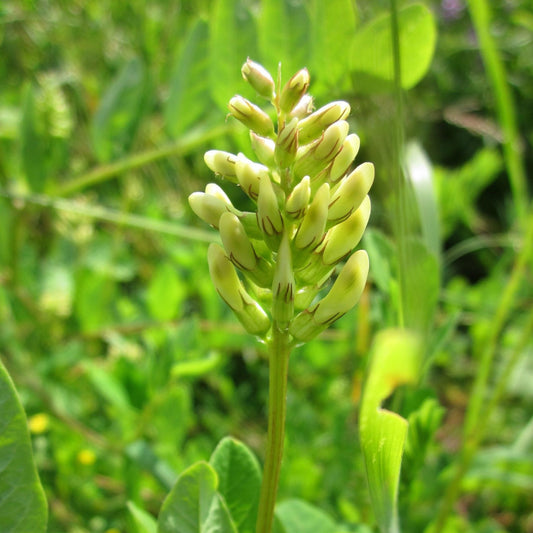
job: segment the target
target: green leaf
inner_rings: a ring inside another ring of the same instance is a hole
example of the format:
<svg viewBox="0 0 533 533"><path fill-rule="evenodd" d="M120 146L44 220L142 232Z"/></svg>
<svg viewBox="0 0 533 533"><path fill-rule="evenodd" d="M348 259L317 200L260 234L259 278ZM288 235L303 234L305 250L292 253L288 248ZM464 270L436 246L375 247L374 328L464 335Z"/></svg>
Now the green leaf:
<svg viewBox="0 0 533 533"><path fill-rule="evenodd" d="M360 439L367 475L371 500L375 515L382 533L398 533L397 501L398 485L403 451L407 430L407 421L395 413L383 409L379 406L394 390L398 385L415 382L419 374L421 345L418 338L412 333L405 330L388 329L382 331L376 335L371 353L370 366L364 388L361 405Z"/></svg>
<svg viewBox="0 0 533 533"><path fill-rule="evenodd" d="M260 15L258 19L258 34L261 62L273 75L275 81L279 62L281 62L284 81L288 80L295 72L306 66L308 62L311 40L309 16L304 2L292 2L288 0L262 0Z"/></svg>
<svg viewBox="0 0 533 533"><path fill-rule="evenodd" d="M150 313L155 319L163 321L169 320L177 316L180 310L179 307L185 295L186 289L173 264L169 262L165 262L157 266L150 283L147 296L147 302Z"/></svg>
<svg viewBox="0 0 533 533"><path fill-rule="evenodd" d="M171 491L163 503L158 521L158 533L237 533L237 529L232 522L227 506L217 490L218 481L216 472L208 463L201 461L191 466L180 475Z"/></svg>
<svg viewBox="0 0 533 533"><path fill-rule="evenodd" d="M391 29L391 14L383 14L373 19L356 33L351 46L351 70L355 91L362 93L371 93L377 91L389 90L392 86L394 77ZM398 20L399 27L401 75L402 87L408 90L421 80L429 68L435 48L436 40L436 22L431 12L424 4L411 4L400 10Z"/></svg>
<svg viewBox="0 0 533 533"><path fill-rule="evenodd" d="M2 362L0 360L0 532L5 533L38 533L46 531L47 517L47 506L44 492L40 483L33 459L31 446L25 414L19 400L14 386Z"/></svg>
<svg viewBox="0 0 533 533"><path fill-rule="evenodd" d="M276 506L276 515L283 526L286 533L335 533L339 530L335 523L326 513L302 500L293 499L282 502Z"/></svg>
<svg viewBox="0 0 533 533"><path fill-rule="evenodd" d="M230 98L238 93L247 96L253 96L253 90L243 81L240 68L249 55L252 59L255 55L255 24L247 2L243 0L216 0L211 11L212 15L209 20L209 84L213 100L221 109L226 110Z"/></svg>
<svg viewBox="0 0 533 533"><path fill-rule="evenodd" d="M356 20L355 6L353 0L329 0L325 2L321 0L316 0L312 3L311 14L311 33L313 37L311 41L312 52L311 61L312 74L322 86L329 87L336 84L342 85L342 78L349 71L350 57L349 50L355 34ZM320 93L320 88L313 84L313 93L316 97Z"/></svg>
<svg viewBox="0 0 533 533"><path fill-rule="evenodd" d="M182 134L201 117L205 114L210 102L209 93L208 31L208 25L206 21L198 19L191 28L185 40L182 51L175 66L170 84L169 94L164 109L165 126L173 137L178 137Z"/></svg>
<svg viewBox="0 0 533 533"><path fill-rule="evenodd" d="M229 437L223 439L218 445L211 457L210 464L217 472L219 480L219 491L225 500L239 533L253 533L255 529L261 481L261 472L257 459L243 443Z"/></svg>
<svg viewBox="0 0 533 533"><path fill-rule="evenodd" d="M130 514L136 529L136 533L157 533L157 522L155 518L151 515L137 506L132 501L128 501L127 504L128 510Z"/></svg>
<svg viewBox="0 0 533 533"><path fill-rule="evenodd" d="M211 352L205 357L196 359L181 361L173 365L171 371L171 375L173 378L188 377L193 377L195 378L203 376L210 373L218 367L222 363L222 358L218 352Z"/></svg>
<svg viewBox="0 0 533 533"><path fill-rule="evenodd" d="M148 79L145 67L139 59L132 59L121 69L104 94L92 122L91 136L95 152L100 161L105 162L112 160L127 152L131 145L145 110L149 91Z"/></svg>
<svg viewBox="0 0 533 533"><path fill-rule="evenodd" d="M427 155L419 143L411 142L406 146L406 173L413 191L417 211L424 244L428 250L438 259L440 259L441 249L441 235L438 204L431 163Z"/></svg>
<svg viewBox="0 0 533 533"><path fill-rule="evenodd" d="M20 139L21 145L21 156L22 166L29 189L33 192L43 192L47 176L47 167L45 153L45 144L42 134L40 130L37 116L35 92L33 85L28 85L25 90L23 98Z"/></svg>

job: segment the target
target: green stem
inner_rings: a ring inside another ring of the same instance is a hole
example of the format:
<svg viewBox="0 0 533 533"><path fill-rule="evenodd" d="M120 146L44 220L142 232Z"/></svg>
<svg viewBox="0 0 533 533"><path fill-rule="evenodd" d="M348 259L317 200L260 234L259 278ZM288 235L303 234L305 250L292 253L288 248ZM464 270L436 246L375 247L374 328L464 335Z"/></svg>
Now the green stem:
<svg viewBox="0 0 533 533"><path fill-rule="evenodd" d="M272 338L269 344L269 392L268 431L265 462L263 472L263 477L260 496L256 533L271 533L277 493L283 453L285 429L287 388L288 366L290 353L289 336L288 332L279 329L278 325L274 322Z"/></svg>
<svg viewBox="0 0 533 533"><path fill-rule="evenodd" d="M446 490L432 533L441 533L445 527L454 505L461 491L462 480L468 470L477 450L481 443L487 426L487 420L504 390L505 383L511 373L507 367L491 398L487 400L487 391L489 387L489 379L492 374L497 348L497 342L512 309L523 279L528 273L527 267L533 256L533 209L529 215L526 226L528 230L524 238L523 245L515 262L508 282L504 289L503 293L489 328L489 334L483 345L479 367L470 397L463 433L463 448L454 474ZM513 355L511 362L512 367L516 363L517 355ZM516 345L519 347L526 341L522 340ZM529 323L526 329L530 329Z"/></svg>
<svg viewBox="0 0 533 533"><path fill-rule="evenodd" d="M107 164L98 167L71 180L64 184L58 186L52 193L57 196L67 196L77 192L85 188L104 182L118 175L143 166L149 163L172 156L182 156L192 151L206 142L212 139L223 135L227 135L231 130L230 126L225 124L205 130L204 128L194 131L175 142L159 148L145 151L129 157Z"/></svg>
<svg viewBox="0 0 533 533"><path fill-rule="evenodd" d="M524 222L527 213L528 197L526 172L520 146L521 145L513 99L507 79L505 68L494 40L490 31L490 10L488 0L469 0L468 5L471 17L479 40L480 50L494 94L496 101L496 109L500 125L503 132L503 151L513 197L517 212L519 222Z"/></svg>

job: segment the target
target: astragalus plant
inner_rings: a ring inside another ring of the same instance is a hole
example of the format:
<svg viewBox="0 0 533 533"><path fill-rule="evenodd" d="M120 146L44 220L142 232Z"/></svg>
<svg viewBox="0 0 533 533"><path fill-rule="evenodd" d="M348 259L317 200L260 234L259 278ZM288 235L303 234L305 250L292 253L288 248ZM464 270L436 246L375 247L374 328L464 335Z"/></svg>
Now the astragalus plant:
<svg viewBox="0 0 533 533"><path fill-rule="evenodd" d="M286 406L287 375L290 353L295 346L310 341L346 313L358 302L366 282L369 266L367 253L363 250L355 250L361 239L370 215L371 206L368 194L374 178L374 166L370 163L363 163L351 170L360 142L357 134L348 132L349 103L335 100L313 112L313 99L307 92L311 80L307 69L299 70L281 89L280 73L276 80L258 63L248 60L242 67L243 77L272 108L266 111L239 95L229 101L229 113L250 130L251 145L257 162L243 155L212 149L205 154L205 163L218 177L241 188L255 204L255 211L245 211L234 206L222 188L214 183L207 184L204 192L193 193L189 198L190 205L198 216L219 231L222 244L212 243L208 250L209 271L216 290L249 333L259 338L268 348L269 370L268 437L256 531L262 533L271 531L283 449Z"/></svg>

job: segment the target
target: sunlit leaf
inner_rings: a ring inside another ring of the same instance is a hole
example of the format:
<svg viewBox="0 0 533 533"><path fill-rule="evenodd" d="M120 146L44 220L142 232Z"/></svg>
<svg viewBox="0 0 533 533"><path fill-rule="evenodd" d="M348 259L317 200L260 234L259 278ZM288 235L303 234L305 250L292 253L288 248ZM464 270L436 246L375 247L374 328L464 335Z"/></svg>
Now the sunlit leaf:
<svg viewBox="0 0 533 533"><path fill-rule="evenodd" d="M264 0L261 4L261 12L258 21L258 35L261 63L276 77L277 69L280 62L284 81L290 78L294 73L307 65L309 50L311 45L310 34L310 25L308 12L304 2L294 2L287 0Z"/></svg>
<svg viewBox="0 0 533 533"><path fill-rule="evenodd" d="M282 502L276 506L276 515L283 526L286 533L336 533L338 529L335 523L326 513L302 500L291 499Z"/></svg>
<svg viewBox="0 0 533 533"><path fill-rule="evenodd" d="M134 502L128 500L127 506L135 527L136 529L136 533L157 533L157 522L155 518L151 515L142 509L137 506Z"/></svg>
<svg viewBox="0 0 533 533"><path fill-rule="evenodd" d="M13 384L2 362L0 360L0 530L4 533L41 533L46 531L47 517L47 506L44 493L40 483L33 459L31 446L25 414L19 400Z"/></svg>
<svg viewBox="0 0 533 533"><path fill-rule="evenodd" d="M198 462L187 469L179 476L173 488L163 503L158 521L158 533L237 533L237 529L232 522L227 506L217 490L218 481L216 471L207 462Z"/></svg>
<svg viewBox="0 0 533 533"><path fill-rule="evenodd" d="M239 533L253 533L255 529L261 480L261 472L257 459L243 443L231 438L225 438L218 445L211 457L210 464L216 470L219 480L219 491L225 500Z"/></svg>
<svg viewBox="0 0 533 533"><path fill-rule="evenodd" d="M169 94L164 107L164 116L167 129L173 137L177 137L184 132L209 110L209 80L208 41L208 25L206 21L198 19L188 33L181 53L175 66L170 85Z"/></svg>
<svg viewBox="0 0 533 533"><path fill-rule="evenodd" d="M254 59L256 47L255 42L255 25L247 2L240 0L216 0L210 10L209 27L209 84L213 100L222 110L227 110L228 101L237 93L247 96L253 96L253 92L243 81L240 69L248 56Z"/></svg>
<svg viewBox="0 0 533 533"><path fill-rule="evenodd" d="M316 0L312 2L311 13L311 49L312 53L311 64L312 75L316 77L319 87L313 85L313 94L318 96L322 87L326 88L336 84L338 90L348 79L350 56L349 52L356 30L356 19L355 4L350 0Z"/></svg>
<svg viewBox="0 0 533 533"><path fill-rule="evenodd" d="M394 77L391 20L391 15L387 13L376 17L357 31L352 43L351 54L351 70L355 91L365 93L391 89ZM424 4L411 4L400 10L398 19L400 40L399 44L400 50L401 78L403 89L409 89L421 80L429 68L435 48L436 40L436 22L430 10Z"/></svg>
<svg viewBox="0 0 533 533"><path fill-rule="evenodd" d="M382 533L395 533L399 531L397 511L397 494L402 457L407 430L407 421L397 414L381 408L381 404L399 385L415 382L419 374L420 358L420 343L415 335L405 330L395 330L391 329L382 331L376 335L371 353L370 364L362 398L360 413L360 438L372 504L376 518Z"/></svg>

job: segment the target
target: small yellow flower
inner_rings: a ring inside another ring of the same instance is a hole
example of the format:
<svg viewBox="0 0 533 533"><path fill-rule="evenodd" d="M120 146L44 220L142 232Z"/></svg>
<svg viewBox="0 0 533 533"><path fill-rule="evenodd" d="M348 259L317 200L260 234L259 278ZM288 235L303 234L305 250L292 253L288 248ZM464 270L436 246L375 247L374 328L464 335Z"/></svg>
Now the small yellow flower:
<svg viewBox="0 0 533 533"><path fill-rule="evenodd" d="M92 450L88 449L83 449L78 452L77 457L77 461L81 464L85 466L90 466L94 464L96 460L96 456L94 452Z"/></svg>
<svg viewBox="0 0 533 533"><path fill-rule="evenodd" d="M37 413L29 418L28 423L29 429L32 434L41 434L46 432L49 428L50 424L50 420L49 416L45 413Z"/></svg>

